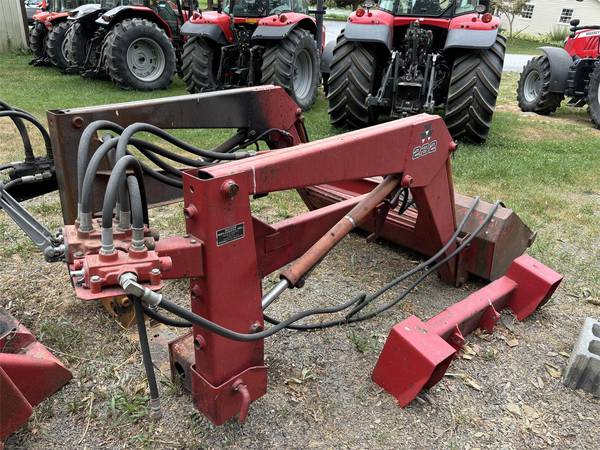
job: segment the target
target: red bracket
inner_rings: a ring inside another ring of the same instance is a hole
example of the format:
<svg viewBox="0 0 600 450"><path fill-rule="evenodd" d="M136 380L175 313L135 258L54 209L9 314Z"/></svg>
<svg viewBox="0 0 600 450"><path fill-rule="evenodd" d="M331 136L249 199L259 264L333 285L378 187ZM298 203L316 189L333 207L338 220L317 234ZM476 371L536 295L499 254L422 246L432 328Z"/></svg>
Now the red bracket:
<svg viewBox="0 0 600 450"><path fill-rule="evenodd" d="M396 325L391 330L372 375L373 380L397 399L400 406L405 407L417 396L422 389L431 387L441 380L449 365L464 343L464 336L479 328L491 333L500 316L498 312L507 307L515 314L518 320L524 320L551 297L563 277L528 255L523 255L513 261L505 275L435 316L425 323L413 315Z"/></svg>
<svg viewBox="0 0 600 450"><path fill-rule="evenodd" d="M35 406L64 386L72 377L71 372L35 338L27 328L19 324L16 319L0 308L0 449L3 440L18 429L28 420Z"/></svg>

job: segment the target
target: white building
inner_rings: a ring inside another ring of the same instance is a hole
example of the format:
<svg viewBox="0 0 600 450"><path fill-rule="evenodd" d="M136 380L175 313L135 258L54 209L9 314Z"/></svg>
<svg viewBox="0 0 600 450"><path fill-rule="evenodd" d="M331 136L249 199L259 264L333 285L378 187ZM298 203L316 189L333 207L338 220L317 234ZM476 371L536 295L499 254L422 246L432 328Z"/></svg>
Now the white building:
<svg viewBox="0 0 600 450"><path fill-rule="evenodd" d="M521 15L516 17L513 23L513 32L534 35L542 35L547 34L559 29L568 29L570 20L577 18L581 20L582 25L600 25L600 0L529 0L527 4L522 11ZM504 30L509 30L509 23L506 17L502 15L502 26Z"/></svg>

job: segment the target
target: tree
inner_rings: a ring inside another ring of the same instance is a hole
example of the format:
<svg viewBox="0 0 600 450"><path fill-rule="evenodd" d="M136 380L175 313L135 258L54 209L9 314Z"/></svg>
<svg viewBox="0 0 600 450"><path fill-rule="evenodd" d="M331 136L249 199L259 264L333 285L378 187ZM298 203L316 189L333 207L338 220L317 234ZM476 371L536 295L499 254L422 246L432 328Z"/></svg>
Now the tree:
<svg viewBox="0 0 600 450"><path fill-rule="evenodd" d="M513 24L516 17L521 14L524 7L528 2L528 0L493 0L491 4L496 11L500 15L504 15L507 19L509 23L509 37L512 38L513 36Z"/></svg>

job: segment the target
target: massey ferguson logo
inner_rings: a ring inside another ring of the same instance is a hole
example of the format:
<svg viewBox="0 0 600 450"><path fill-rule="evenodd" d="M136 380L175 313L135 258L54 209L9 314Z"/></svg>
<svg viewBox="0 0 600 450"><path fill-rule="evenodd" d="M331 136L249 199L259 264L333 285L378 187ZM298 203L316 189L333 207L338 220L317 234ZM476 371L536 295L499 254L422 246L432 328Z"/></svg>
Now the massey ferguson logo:
<svg viewBox="0 0 600 450"><path fill-rule="evenodd" d="M423 133L420 134L421 140L421 145L414 148L412 152L412 159L415 160L427 155L433 153L437 150L437 140L432 139L433 131L431 124L426 124Z"/></svg>

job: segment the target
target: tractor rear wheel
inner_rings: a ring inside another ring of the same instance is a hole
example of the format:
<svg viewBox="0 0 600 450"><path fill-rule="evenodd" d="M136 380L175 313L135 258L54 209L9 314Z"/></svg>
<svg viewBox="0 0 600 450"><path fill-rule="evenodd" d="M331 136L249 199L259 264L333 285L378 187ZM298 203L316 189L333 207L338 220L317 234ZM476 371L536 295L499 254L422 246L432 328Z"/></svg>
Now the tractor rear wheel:
<svg viewBox="0 0 600 450"><path fill-rule="evenodd" d="M48 35L46 46L46 51L52 64L62 70L64 70L69 64L66 58L65 43L65 36L68 30L70 24L65 20L53 26L53 28Z"/></svg>
<svg viewBox="0 0 600 450"><path fill-rule="evenodd" d="M490 130L500 85L506 48L506 39L499 34L494 45L489 49L473 51L466 51L454 60L450 81L445 111L445 120L448 128L454 139L480 144L486 141Z"/></svg>
<svg viewBox="0 0 600 450"><path fill-rule="evenodd" d="M210 92L218 89L220 84L217 79L219 64L219 52L217 47L209 44L206 40L199 36L193 36L188 39L183 48L182 67L183 78L188 92L192 93Z"/></svg>
<svg viewBox="0 0 600 450"><path fill-rule="evenodd" d="M45 26L42 22L36 21L30 33L30 48L33 54L34 61L46 57L46 48L45 43L47 36L47 31Z"/></svg>
<svg viewBox="0 0 600 450"><path fill-rule="evenodd" d="M117 23L112 30L114 34L111 45L106 47L106 65L108 73L113 82L122 89L148 91L168 88L173 78L176 67L174 48L164 31L154 23L146 19L134 18Z"/></svg>
<svg viewBox="0 0 600 450"><path fill-rule="evenodd" d="M311 108L316 100L320 79L319 56L314 37L304 29L296 28L288 34L288 36L274 45L267 47L264 52L261 70L261 84L273 84L283 87L299 106L305 111Z"/></svg>
<svg viewBox="0 0 600 450"><path fill-rule="evenodd" d="M550 92L551 68L547 56L539 56L529 61L524 68L519 81L517 91L518 102L520 109L524 112L534 112L541 115L547 115L554 113L564 99L564 94L558 93Z"/></svg>
<svg viewBox="0 0 600 450"><path fill-rule="evenodd" d="M66 60L70 68L81 70L83 69L87 62L88 54L88 50L90 46L91 37L89 32L87 32L82 24L76 21L68 29L65 35L65 40L64 45Z"/></svg>
<svg viewBox="0 0 600 450"><path fill-rule="evenodd" d="M328 81L328 97L330 121L334 127L356 129L366 127L374 122L376 117L366 103L368 95L372 93L375 81L376 65L375 52L371 45L352 42L348 42L342 31L338 38L336 46L333 52L333 57L331 65L331 71Z"/></svg>
<svg viewBox="0 0 600 450"><path fill-rule="evenodd" d="M596 127L600 129L600 62L596 62L595 68L590 77L588 88L588 97L587 95L588 110L592 120Z"/></svg>

